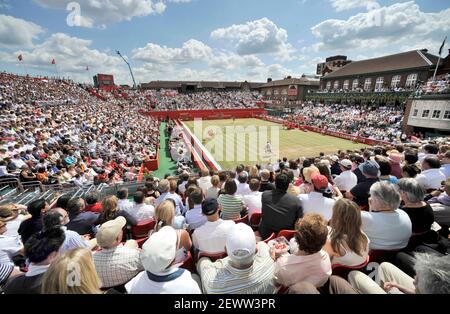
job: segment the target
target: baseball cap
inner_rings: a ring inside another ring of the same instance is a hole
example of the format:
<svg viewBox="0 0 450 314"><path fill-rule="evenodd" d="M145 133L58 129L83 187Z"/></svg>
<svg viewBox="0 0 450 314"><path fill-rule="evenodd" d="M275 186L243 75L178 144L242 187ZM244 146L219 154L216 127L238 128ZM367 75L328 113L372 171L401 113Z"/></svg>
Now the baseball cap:
<svg viewBox="0 0 450 314"><path fill-rule="evenodd" d="M311 178L311 180L314 186L317 190L325 190L328 186L328 179L324 175L318 174L314 174Z"/></svg>
<svg viewBox="0 0 450 314"><path fill-rule="evenodd" d="M155 233L146 241L142 247L141 260L143 266L145 270L153 274L163 273L172 263L175 259L176 255L177 237L176 231L170 226L165 226Z"/></svg>
<svg viewBox="0 0 450 314"><path fill-rule="evenodd" d="M373 160L367 160L367 161L359 165L358 167L362 173L368 176L377 177L381 176L380 175L379 166L377 162Z"/></svg>
<svg viewBox="0 0 450 314"><path fill-rule="evenodd" d="M232 226L228 234L226 241L226 248L228 256L233 259L244 259L248 257L256 252L256 240L255 235L251 227L243 223L240 223Z"/></svg>
<svg viewBox="0 0 450 314"><path fill-rule="evenodd" d="M219 205L216 198L206 198L202 203L202 213L207 216L209 216L214 214L217 212Z"/></svg>
<svg viewBox="0 0 450 314"><path fill-rule="evenodd" d="M115 219L106 222L101 225L96 235L97 242L100 247L108 248L111 247L126 224L126 219L122 216L120 216Z"/></svg>
<svg viewBox="0 0 450 314"><path fill-rule="evenodd" d="M339 157L335 155L333 155L329 158L333 161L336 162L339 160Z"/></svg>
<svg viewBox="0 0 450 314"><path fill-rule="evenodd" d="M352 161L351 161L348 159L344 159L340 161L339 164L343 166L343 167L348 169L352 168Z"/></svg>

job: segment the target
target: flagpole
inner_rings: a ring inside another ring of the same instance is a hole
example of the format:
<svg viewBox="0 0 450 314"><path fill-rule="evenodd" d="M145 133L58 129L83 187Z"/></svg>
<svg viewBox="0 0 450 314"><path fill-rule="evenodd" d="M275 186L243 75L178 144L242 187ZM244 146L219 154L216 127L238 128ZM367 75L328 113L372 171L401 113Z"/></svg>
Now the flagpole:
<svg viewBox="0 0 450 314"><path fill-rule="evenodd" d="M435 82L435 79L439 65L441 58L442 52L442 48L443 50L447 37L446 35L444 39L444 40L441 46L439 51L439 55L438 62L437 62L433 76L433 82Z"/></svg>

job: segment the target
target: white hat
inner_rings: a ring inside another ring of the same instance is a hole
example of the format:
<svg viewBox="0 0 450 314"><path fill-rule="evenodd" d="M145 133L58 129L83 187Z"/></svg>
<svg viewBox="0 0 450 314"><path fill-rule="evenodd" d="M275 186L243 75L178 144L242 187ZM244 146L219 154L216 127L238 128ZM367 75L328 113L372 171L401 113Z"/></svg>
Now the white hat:
<svg viewBox="0 0 450 314"><path fill-rule="evenodd" d="M246 258L250 255L256 253L256 240L255 235L251 227L243 223L240 223L233 226L229 232L226 241L226 247L228 256L234 259L241 259Z"/></svg>
<svg viewBox="0 0 450 314"><path fill-rule="evenodd" d="M120 216L115 219L106 222L101 225L96 235L96 239L99 246L103 248L110 248L116 241L118 236L126 224L126 219L122 216Z"/></svg>
<svg viewBox="0 0 450 314"><path fill-rule="evenodd" d="M339 164L343 166L343 167L348 169L351 168L352 168L353 162L348 159L344 159L340 161Z"/></svg>
<svg viewBox="0 0 450 314"><path fill-rule="evenodd" d="M172 263L175 260L176 254L177 235L175 230L170 226L165 226L157 232L152 234L150 238L144 244L142 248L141 259L142 264L145 270L153 274L163 273Z"/></svg>
<svg viewBox="0 0 450 314"><path fill-rule="evenodd" d="M339 157L335 155L333 155L329 158L333 161L336 162L339 160Z"/></svg>

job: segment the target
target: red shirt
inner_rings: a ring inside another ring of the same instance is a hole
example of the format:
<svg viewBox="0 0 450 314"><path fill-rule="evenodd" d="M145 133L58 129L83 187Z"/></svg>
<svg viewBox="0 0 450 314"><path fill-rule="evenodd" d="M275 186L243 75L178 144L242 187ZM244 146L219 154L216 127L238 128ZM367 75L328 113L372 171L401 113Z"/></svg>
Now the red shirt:
<svg viewBox="0 0 450 314"><path fill-rule="evenodd" d="M94 212L97 213L101 213L102 211L102 207L101 203L97 203L99 202L96 203L92 205L86 205L85 210L86 211Z"/></svg>

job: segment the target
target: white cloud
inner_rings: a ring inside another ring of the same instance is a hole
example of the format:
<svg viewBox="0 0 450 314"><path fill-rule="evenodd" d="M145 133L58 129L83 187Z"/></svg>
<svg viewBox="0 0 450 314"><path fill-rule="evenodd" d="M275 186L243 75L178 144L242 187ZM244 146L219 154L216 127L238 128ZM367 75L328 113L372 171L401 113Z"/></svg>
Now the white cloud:
<svg viewBox="0 0 450 314"><path fill-rule="evenodd" d="M353 51L357 47L360 52L366 50L373 51L385 49L390 50L393 46L398 53L400 47L429 48L431 52L436 52L439 47L438 42L442 41L443 37L450 31L450 8L436 13L428 13L421 11L419 6L413 1L399 3L355 15L346 20L330 19L322 22L312 27L312 33L321 41L313 45L314 51L333 50L341 52ZM425 47L424 44L436 43L436 47Z"/></svg>
<svg viewBox="0 0 450 314"><path fill-rule="evenodd" d="M172 48L165 46L161 46L154 43L148 43L144 48L138 48L133 50L133 59L150 63L165 64L169 64L173 63L180 64L186 64L191 62L204 60L209 58L212 52L212 48L197 40L191 39L182 44L182 48Z"/></svg>
<svg viewBox="0 0 450 314"><path fill-rule="evenodd" d="M33 47L33 40L37 38L40 34L44 33L44 29L40 26L31 22L21 19L6 15L0 15L0 47L5 48L19 48L17 47L29 48Z"/></svg>
<svg viewBox="0 0 450 314"><path fill-rule="evenodd" d="M70 36L62 33L55 33L40 44L29 50L22 50L9 54L9 58L1 61L10 62L17 62L17 55L22 53L24 60L24 64L27 68L46 73L54 74L54 66L50 63L55 58L59 74L66 77L69 76L73 79L85 82L92 79L88 75L86 68L88 65L92 74L101 73L107 73L114 74L118 83L124 82L129 83L129 79L128 70L121 59L116 56L112 56L94 49L91 49L92 41Z"/></svg>
<svg viewBox="0 0 450 314"><path fill-rule="evenodd" d="M109 0L105 1L93 0L79 0L74 1L80 5L80 13L82 22L80 26L87 27L92 27L96 25L102 28L106 27L107 24L117 23L123 21L129 21L136 17L141 17L156 14L161 14L166 10L166 5L161 1L156 2L151 0ZM38 4L46 8L49 8L65 10L68 3L68 1L55 0L33 0Z"/></svg>
<svg viewBox="0 0 450 314"><path fill-rule="evenodd" d="M330 0L332 6L335 10L339 12L358 8L366 8L369 10L377 8L379 8L379 4L378 4L377 0Z"/></svg>
<svg viewBox="0 0 450 314"><path fill-rule="evenodd" d="M231 41L236 43L236 50L238 54L243 55L269 53L274 54L277 59L285 61L293 59L291 55L294 51L294 49L288 41L288 35L286 30L277 26L276 24L267 18L261 18L263 19L248 22L244 24L233 25L226 28L220 28L211 32L211 37L215 39L230 39Z"/></svg>

